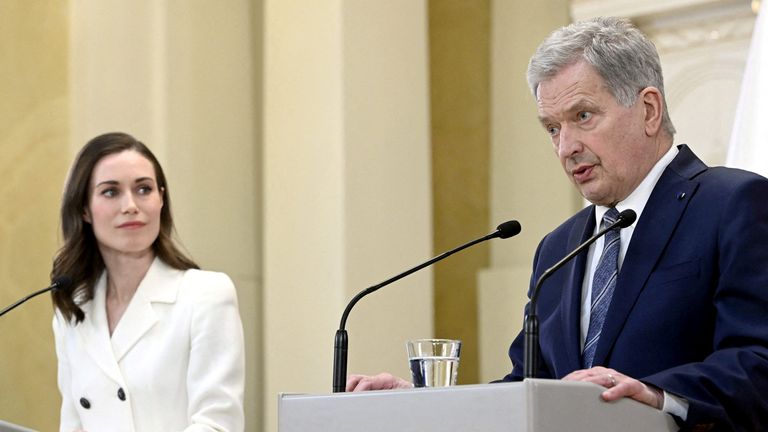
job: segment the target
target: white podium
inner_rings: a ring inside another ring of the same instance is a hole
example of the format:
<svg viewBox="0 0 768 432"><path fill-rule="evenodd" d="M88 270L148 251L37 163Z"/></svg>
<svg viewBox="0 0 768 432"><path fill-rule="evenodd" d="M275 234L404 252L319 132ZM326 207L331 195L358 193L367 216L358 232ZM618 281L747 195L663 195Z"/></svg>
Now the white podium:
<svg viewBox="0 0 768 432"><path fill-rule="evenodd" d="M431 388L317 395L280 394L278 405L278 432L513 432L656 432L677 431L678 427L671 416L633 400L625 399L610 403L602 401L600 394L604 389L594 384L553 380L530 379L523 382L459 386L444 388Z"/></svg>
<svg viewBox="0 0 768 432"><path fill-rule="evenodd" d="M0 432L37 432L35 430L1 420L0 421Z"/></svg>

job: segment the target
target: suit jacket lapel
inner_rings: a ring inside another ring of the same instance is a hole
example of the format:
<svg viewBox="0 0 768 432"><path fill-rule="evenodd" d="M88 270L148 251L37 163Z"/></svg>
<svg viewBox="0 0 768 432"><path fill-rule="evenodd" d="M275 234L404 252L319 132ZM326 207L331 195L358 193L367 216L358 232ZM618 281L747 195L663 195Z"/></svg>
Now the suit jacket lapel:
<svg viewBox="0 0 768 432"><path fill-rule="evenodd" d="M104 373L118 383L122 384L122 375L113 353L109 335L105 304L106 292L106 272L104 272L94 287L94 297L86 303L81 305L86 317L85 321L73 327L87 353Z"/></svg>
<svg viewBox="0 0 768 432"><path fill-rule="evenodd" d="M581 369L580 327L582 287L585 271L587 253L583 251L565 268L560 270L568 272L566 280L570 286L562 287L563 293L561 300L561 310L563 311L562 332L564 336L565 345L564 349L567 362L563 370L569 371ZM573 223L566 250L569 252L575 249L593 233L595 226L594 205L589 211L584 212L585 217Z"/></svg>
<svg viewBox="0 0 768 432"><path fill-rule="evenodd" d="M118 363L130 350L155 324L160 319L152 303L171 303L175 302L179 286L183 272L169 267L158 258L156 258L139 286L123 316L114 331L111 340L115 358Z"/></svg>
<svg viewBox="0 0 768 432"><path fill-rule="evenodd" d="M617 280L617 284L595 354L594 364L603 364L615 342L647 280L654 269L681 218L688 203L698 187L698 182L691 179L707 168L684 144L676 157L663 173L648 200L633 235Z"/></svg>

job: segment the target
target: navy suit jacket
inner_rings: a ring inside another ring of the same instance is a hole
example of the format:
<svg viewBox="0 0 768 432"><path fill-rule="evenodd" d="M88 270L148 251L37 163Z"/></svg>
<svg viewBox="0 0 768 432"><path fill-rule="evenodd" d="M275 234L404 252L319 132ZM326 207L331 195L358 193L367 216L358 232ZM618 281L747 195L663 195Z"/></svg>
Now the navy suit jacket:
<svg viewBox="0 0 768 432"><path fill-rule="evenodd" d="M686 422L678 421L686 427L711 425L714 430L768 430L768 180L753 173L721 167L709 168L684 144L654 188L637 224L623 262L612 301L596 351L594 364L608 367L685 398L690 404ZM582 253L543 283L537 304L540 326L540 378L560 378L581 367L580 338L581 287L585 271L586 253ZM593 234L595 226L594 205L576 214L543 239L536 250L531 287L542 273ZM523 337L521 332L509 348L514 370L503 380L521 380L523 373Z"/></svg>

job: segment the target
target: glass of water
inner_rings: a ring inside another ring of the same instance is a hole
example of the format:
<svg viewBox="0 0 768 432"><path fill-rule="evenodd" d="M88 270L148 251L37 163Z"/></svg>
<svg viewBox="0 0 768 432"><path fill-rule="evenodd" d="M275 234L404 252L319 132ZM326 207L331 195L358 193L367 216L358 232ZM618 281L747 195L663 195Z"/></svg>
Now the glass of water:
<svg viewBox="0 0 768 432"><path fill-rule="evenodd" d="M442 387L456 385L461 345L461 341L445 339L420 339L408 341L406 345L414 387Z"/></svg>

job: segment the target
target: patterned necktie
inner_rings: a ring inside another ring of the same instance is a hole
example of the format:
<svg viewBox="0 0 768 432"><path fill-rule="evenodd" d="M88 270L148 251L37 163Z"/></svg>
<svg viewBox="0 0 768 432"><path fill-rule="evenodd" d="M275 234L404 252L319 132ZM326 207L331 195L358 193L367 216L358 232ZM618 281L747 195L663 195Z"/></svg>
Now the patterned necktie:
<svg viewBox="0 0 768 432"><path fill-rule="evenodd" d="M606 315L615 289L618 272L618 261L620 246L620 235L618 227L606 232L603 251L595 271L592 285L590 319L582 357L583 368L588 368L592 367L596 349ZM611 208L603 217L602 228L614 223L618 217L619 213L615 208Z"/></svg>

